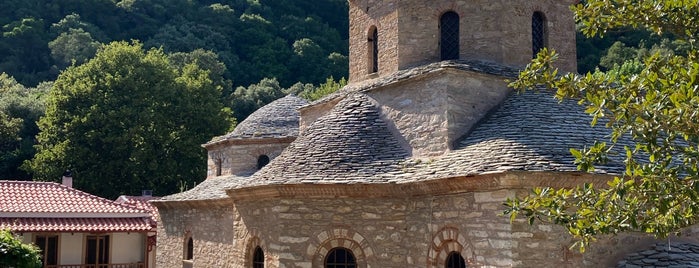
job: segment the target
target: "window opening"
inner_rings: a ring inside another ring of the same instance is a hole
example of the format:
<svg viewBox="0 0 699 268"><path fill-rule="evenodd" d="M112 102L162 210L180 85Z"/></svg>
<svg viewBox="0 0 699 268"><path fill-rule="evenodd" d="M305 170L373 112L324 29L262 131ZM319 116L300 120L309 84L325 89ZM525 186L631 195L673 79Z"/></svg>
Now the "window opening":
<svg viewBox="0 0 699 268"><path fill-rule="evenodd" d="M344 248L333 248L328 254L325 259L325 268L356 268L357 266L356 259L352 252L348 249Z"/></svg>
<svg viewBox="0 0 699 268"><path fill-rule="evenodd" d="M85 264L90 265L90 267L99 268L105 268L109 267L109 236L98 235L96 236L87 236L86 248L85 257Z"/></svg>
<svg viewBox="0 0 699 268"><path fill-rule="evenodd" d="M459 59L459 15L455 12L449 11L440 16L440 40L441 60L450 60Z"/></svg>
<svg viewBox="0 0 699 268"><path fill-rule="evenodd" d="M449 254L446 260L445 267L446 268L466 268L466 265L465 260L461 255L460 253L454 251Z"/></svg>
<svg viewBox="0 0 699 268"><path fill-rule="evenodd" d="M257 166L257 168L258 170L262 168L267 165L270 161L270 158L266 155L262 155L258 157Z"/></svg>
<svg viewBox="0 0 699 268"><path fill-rule="evenodd" d="M532 39L533 59L537 55L539 51L543 49L546 45L546 29L545 25L546 21L543 13L538 11L533 13L532 20Z"/></svg>
<svg viewBox="0 0 699 268"><path fill-rule="evenodd" d="M370 30L368 41L369 53L369 73L374 73L378 72L378 31L376 27L372 26Z"/></svg>
<svg viewBox="0 0 699 268"><path fill-rule="evenodd" d="M185 257L184 259L187 260L192 260L193 258L193 240L190 236L187 241Z"/></svg>
<svg viewBox="0 0 699 268"><path fill-rule="evenodd" d="M255 250L253 256L253 268L264 268L264 253L262 249L258 246Z"/></svg>
<svg viewBox="0 0 699 268"><path fill-rule="evenodd" d="M52 265L58 265L58 235L38 235L35 239L35 245L37 245L41 251L41 259L44 267Z"/></svg>

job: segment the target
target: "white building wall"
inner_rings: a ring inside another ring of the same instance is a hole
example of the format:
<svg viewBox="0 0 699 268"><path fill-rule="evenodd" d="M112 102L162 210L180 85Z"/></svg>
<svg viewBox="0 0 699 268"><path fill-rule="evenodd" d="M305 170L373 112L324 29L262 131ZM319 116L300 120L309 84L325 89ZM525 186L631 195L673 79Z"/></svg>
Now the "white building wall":
<svg viewBox="0 0 699 268"><path fill-rule="evenodd" d="M145 234L139 233L115 233L111 235L112 243L112 247L111 251L112 255L111 259L112 263L133 263L145 261L144 255L145 249Z"/></svg>
<svg viewBox="0 0 699 268"><path fill-rule="evenodd" d="M83 245L84 237L83 233L77 233L73 234L69 233L62 233L59 237L59 263L64 265L69 264L83 264Z"/></svg>

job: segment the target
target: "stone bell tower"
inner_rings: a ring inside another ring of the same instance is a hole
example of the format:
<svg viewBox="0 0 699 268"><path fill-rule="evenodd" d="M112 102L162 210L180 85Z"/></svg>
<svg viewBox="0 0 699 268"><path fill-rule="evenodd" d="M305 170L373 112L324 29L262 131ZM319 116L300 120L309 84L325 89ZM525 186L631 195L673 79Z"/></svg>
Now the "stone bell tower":
<svg viewBox="0 0 699 268"><path fill-rule="evenodd" d="M560 55L558 66L563 71L576 71L575 26L573 15L570 7L576 0L428 0L349 0L350 38L350 82L356 82L379 77L408 68L432 62L455 59L488 61L520 69L532 59L534 53L543 47L555 49Z"/></svg>

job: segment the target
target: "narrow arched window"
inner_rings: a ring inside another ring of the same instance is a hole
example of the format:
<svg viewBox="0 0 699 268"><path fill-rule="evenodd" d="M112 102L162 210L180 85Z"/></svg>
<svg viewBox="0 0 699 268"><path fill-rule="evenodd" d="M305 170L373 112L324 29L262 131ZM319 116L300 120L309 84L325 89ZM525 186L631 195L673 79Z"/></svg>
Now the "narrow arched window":
<svg viewBox="0 0 699 268"><path fill-rule="evenodd" d="M257 168L258 170L262 168L267 165L270 161L270 158L266 155L262 155L258 157L257 166Z"/></svg>
<svg viewBox="0 0 699 268"><path fill-rule="evenodd" d="M192 237L189 237L186 244L186 250L184 258L186 260L192 260L193 258L193 241Z"/></svg>
<svg viewBox="0 0 699 268"><path fill-rule="evenodd" d="M376 27L372 26L369 31L368 36L368 56L369 54L368 69L370 74L378 72L378 31Z"/></svg>
<svg viewBox="0 0 699 268"><path fill-rule="evenodd" d="M446 260L445 264L445 268L466 268L466 265L465 260L461 255L460 253L454 251L449 254Z"/></svg>
<svg viewBox="0 0 699 268"><path fill-rule="evenodd" d="M546 47L547 38L546 21L544 14L538 11L533 13L532 18L532 41L533 57L536 57L539 51L545 47Z"/></svg>
<svg viewBox="0 0 699 268"><path fill-rule="evenodd" d="M443 14L440 18L440 46L441 60L448 60L459 59L459 16L456 12L448 11Z"/></svg>
<svg viewBox="0 0 699 268"><path fill-rule="evenodd" d="M264 253L262 249L258 246L255 250L253 256L252 268L264 268Z"/></svg>
<svg viewBox="0 0 699 268"><path fill-rule="evenodd" d="M356 259L351 250L344 248L337 247L339 248L334 248L330 250L325 259L325 268L356 268L357 266Z"/></svg>

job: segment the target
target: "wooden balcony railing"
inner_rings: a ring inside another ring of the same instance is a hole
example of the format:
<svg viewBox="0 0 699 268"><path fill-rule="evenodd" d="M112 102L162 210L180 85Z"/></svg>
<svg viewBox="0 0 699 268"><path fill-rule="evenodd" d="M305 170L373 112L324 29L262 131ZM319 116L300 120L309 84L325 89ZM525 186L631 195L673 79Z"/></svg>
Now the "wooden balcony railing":
<svg viewBox="0 0 699 268"><path fill-rule="evenodd" d="M140 263L131 263L109 264L84 264L62 265L48 265L42 267L46 268L144 268L146 267L144 263L138 262Z"/></svg>

